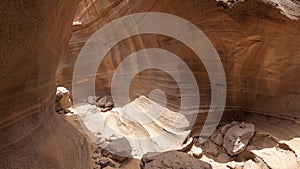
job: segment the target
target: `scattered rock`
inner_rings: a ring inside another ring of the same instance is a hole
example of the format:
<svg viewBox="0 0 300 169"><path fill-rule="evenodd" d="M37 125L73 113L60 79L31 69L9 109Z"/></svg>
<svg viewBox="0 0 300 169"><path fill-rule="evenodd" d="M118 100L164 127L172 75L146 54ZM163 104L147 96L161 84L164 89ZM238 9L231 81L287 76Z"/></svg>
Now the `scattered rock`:
<svg viewBox="0 0 300 169"><path fill-rule="evenodd" d="M167 151L169 152L157 153L147 153L143 156L141 160L140 167L142 169L157 169L172 168L177 169L181 168L192 169L212 169L211 165L198 159L196 159L192 156L182 152L176 151Z"/></svg>
<svg viewBox="0 0 300 169"><path fill-rule="evenodd" d="M95 151L92 155L93 160L94 159L97 159L98 157L98 153L96 152Z"/></svg>
<svg viewBox="0 0 300 169"><path fill-rule="evenodd" d="M242 129L246 128L246 123L245 122L241 122L239 125L241 129L242 127Z"/></svg>
<svg viewBox="0 0 300 169"><path fill-rule="evenodd" d="M221 128L221 132L224 136L225 134L229 128L230 128L236 125L239 125L240 123L236 121L234 121L232 122L228 124L227 124Z"/></svg>
<svg viewBox="0 0 300 169"><path fill-rule="evenodd" d="M228 129L224 137L223 142L223 146L230 155L236 155L245 150L250 140L253 136L255 132L255 128L254 124L246 123L245 124L245 128L241 128L240 125L236 125Z"/></svg>
<svg viewBox="0 0 300 169"><path fill-rule="evenodd" d="M101 112L105 112L111 110L114 106L114 102L113 104L112 98L106 96L99 98L96 105L98 105L96 106L102 108L101 111Z"/></svg>
<svg viewBox="0 0 300 169"><path fill-rule="evenodd" d="M114 103L110 101L105 103L105 108L113 108L114 104Z"/></svg>
<svg viewBox="0 0 300 169"><path fill-rule="evenodd" d="M242 2L245 0L216 0L218 5L219 5L225 8L227 7L231 7L238 2Z"/></svg>
<svg viewBox="0 0 300 169"><path fill-rule="evenodd" d="M203 150L199 147L193 146L191 149L192 154L195 158L199 158L198 159L202 157L203 153Z"/></svg>
<svg viewBox="0 0 300 169"><path fill-rule="evenodd" d="M92 105L96 105L97 101L96 103L97 97L93 96L88 96L87 102Z"/></svg>
<svg viewBox="0 0 300 169"><path fill-rule="evenodd" d="M204 145L204 149L205 153L209 155L210 156L217 157L219 153L219 148L215 143L210 140L207 140Z"/></svg>
<svg viewBox="0 0 300 169"><path fill-rule="evenodd" d="M106 168L104 169L113 168L120 168L121 164L121 163L118 162L113 160L108 157L103 157L102 155L103 149L98 145L91 156L94 162L94 167L92 168L97 169L101 169Z"/></svg>
<svg viewBox="0 0 300 169"><path fill-rule="evenodd" d="M107 97L105 96L106 97L102 97L98 100L97 104L97 107L104 108L107 101Z"/></svg>
<svg viewBox="0 0 300 169"><path fill-rule="evenodd" d="M213 134L211 137L211 140L216 144L219 146L221 146L223 142L223 135L219 133L215 133L217 134Z"/></svg>
<svg viewBox="0 0 300 169"><path fill-rule="evenodd" d="M215 161L222 163L226 163L232 160L232 158L224 151L226 150L220 149L220 151L218 155L215 159Z"/></svg>
<svg viewBox="0 0 300 169"><path fill-rule="evenodd" d="M101 157L99 160L99 164L101 167L102 168L109 168L111 167L116 168L120 168L121 164L113 160L106 157Z"/></svg>
<svg viewBox="0 0 300 169"><path fill-rule="evenodd" d="M264 149L269 148L276 147L278 143L273 137L266 133L262 133L258 131L250 141L248 146L247 149L252 150Z"/></svg>
<svg viewBox="0 0 300 169"><path fill-rule="evenodd" d="M102 154L103 156L108 157L119 162L121 162L128 158L129 157L131 157L131 154L132 150L130 145L127 139L123 137L124 138L119 138L115 140L114 140L110 143L103 149Z"/></svg>
<svg viewBox="0 0 300 169"><path fill-rule="evenodd" d="M246 149L247 150L245 150L237 155L236 158L236 160L240 161L244 161L253 160L256 158L255 154L250 151Z"/></svg>
<svg viewBox="0 0 300 169"><path fill-rule="evenodd" d="M231 161L232 159L227 153L224 149L224 148L218 145L214 142L212 140L212 136L211 138L207 140L201 145L199 146L203 148L204 153L207 157L211 158L215 161L222 163L225 163ZM222 136L223 135L218 132L220 131L216 131L213 136L213 138L219 134Z"/></svg>
<svg viewBox="0 0 300 169"><path fill-rule="evenodd" d="M57 113L62 114L70 113L70 110L67 109L70 107L71 107L72 103L70 99L70 93L66 88L62 87L57 87L55 103L55 110Z"/></svg>

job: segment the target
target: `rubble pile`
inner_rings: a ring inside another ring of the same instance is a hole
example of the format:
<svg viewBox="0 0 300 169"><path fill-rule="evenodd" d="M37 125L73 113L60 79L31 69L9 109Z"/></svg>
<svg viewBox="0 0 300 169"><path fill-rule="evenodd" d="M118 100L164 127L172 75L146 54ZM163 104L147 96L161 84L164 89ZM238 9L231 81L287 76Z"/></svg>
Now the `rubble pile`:
<svg viewBox="0 0 300 169"><path fill-rule="evenodd" d="M293 168L300 168L299 158L293 149L289 145L277 140L269 134L264 132L255 130L255 124L234 121L225 125L220 125L209 139L202 143L199 142L199 139L194 139L194 144L192 148L187 154L197 154L197 157L201 157L200 159L211 164L213 168L223 169L263 169L276 168L280 169L284 168L288 169ZM202 149L202 154L198 155L201 150L198 149ZM298 142L296 143L291 145L298 145ZM286 162L288 159L289 163Z"/></svg>

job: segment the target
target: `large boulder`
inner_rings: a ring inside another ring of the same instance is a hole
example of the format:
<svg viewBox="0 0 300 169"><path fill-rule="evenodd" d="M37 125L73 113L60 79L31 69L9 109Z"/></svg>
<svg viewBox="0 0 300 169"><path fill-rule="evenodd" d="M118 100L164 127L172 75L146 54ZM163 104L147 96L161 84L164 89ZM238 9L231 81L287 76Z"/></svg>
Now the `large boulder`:
<svg viewBox="0 0 300 169"><path fill-rule="evenodd" d="M128 140L127 139L123 137L124 138L118 138L115 140L114 140L105 147L102 152L102 155L110 158L117 161L121 162L128 158L129 157L131 157L132 148L131 147Z"/></svg>
<svg viewBox="0 0 300 169"><path fill-rule="evenodd" d="M253 136L255 132L255 128L254 124L246 123L241 123L240 125L236 125L228 129L224 137L223 142L223 146L230 155L235 155L245 150L250 140Z"/></svg>

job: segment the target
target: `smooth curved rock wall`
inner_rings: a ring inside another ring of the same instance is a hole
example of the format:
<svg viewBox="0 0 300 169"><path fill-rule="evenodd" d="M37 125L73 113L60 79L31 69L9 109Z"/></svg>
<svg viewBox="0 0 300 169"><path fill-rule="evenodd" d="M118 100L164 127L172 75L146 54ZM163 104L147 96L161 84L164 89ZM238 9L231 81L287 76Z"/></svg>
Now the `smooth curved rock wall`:
<svg viewBox="0 0 300 169"><path fill-rule="evenodd" d="M90 164L88 146L87 141L82 134L65 120L54 112L54 107L56 87L55 82L55 74L60 58L65 54L71 35L73 17L79 2L78 0L67 0L63 1L53 0L42 0L18 1L4 0L0 2L0 32L1 36L0 49L0 136L0 168L28 168L32 169L37 168L89 168Z"/></svg>
<svg viewBox="0 0 300 169"><path fill-rule="evenodd" d="M299 30L300 22L296 20L292 20L282 14L275 7L260 0L253 0L237 3L231 8L223 6L212 0L167 1L143 0L145 1L123 0L114 1L104 0L97 0L92 3L88 1L82 1L75 15L72 38L69 44L67 55L61 61L57 74L57 83L71 89L71 83L73 70L76 59L82 47L88 38L97 30L110 21L132 13L153 11L154 12L163 12L176 15L190 21L201 29L208 37L220 55L226 74L228 89L227 95L226 110L241 110L292 119L300 118L298 111L300 107L299 101L299 85L300 79L299 72L300 34ZM197 79L201 95L201 105L204 110L210 105L210 86L207 73L201 62L189 48L180 42L169 37L151 34L139 35L124 40L115 46L109 52L99 67L96 82L97 95L110 95L110 84L113 72L121 61L131 53L144 48L156 47L168 50L179 56L189 65ZM180 106L179 101L180 97L178 87L172 78L160 71L153 71L149 70L140 73L131 83L131 97L133 98L140 94L145 95L154 88L162 88L167 94L169 107L176 109ZM203 114L200 119L206 118Z"/></svg>

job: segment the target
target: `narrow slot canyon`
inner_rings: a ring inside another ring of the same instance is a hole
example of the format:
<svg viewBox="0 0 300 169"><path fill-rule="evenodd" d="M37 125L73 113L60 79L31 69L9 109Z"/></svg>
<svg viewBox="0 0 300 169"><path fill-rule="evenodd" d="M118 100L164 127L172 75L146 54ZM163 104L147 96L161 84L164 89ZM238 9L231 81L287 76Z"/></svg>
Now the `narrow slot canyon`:
<svg viewBox="0 0 300 169"><path fill-rule="evenodd" d="M125 168L129 169L172 168L261 169L295 169L300 168L300 38L300 2L296 0L113 0L42 0L21 1L1 0L0 5L0 33L1 37L0 58L0 169L80 169Z"/></svg>

